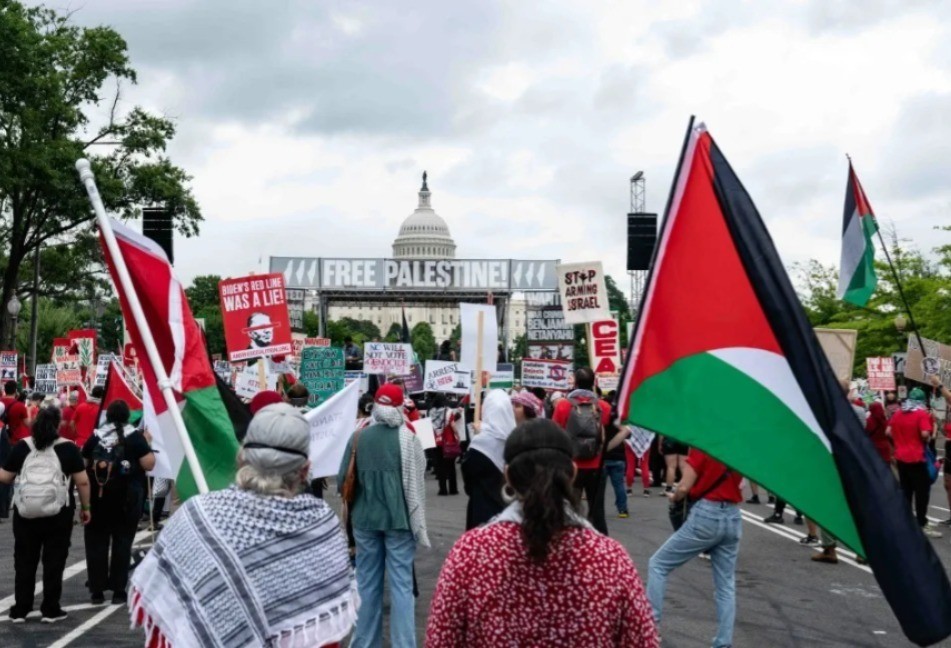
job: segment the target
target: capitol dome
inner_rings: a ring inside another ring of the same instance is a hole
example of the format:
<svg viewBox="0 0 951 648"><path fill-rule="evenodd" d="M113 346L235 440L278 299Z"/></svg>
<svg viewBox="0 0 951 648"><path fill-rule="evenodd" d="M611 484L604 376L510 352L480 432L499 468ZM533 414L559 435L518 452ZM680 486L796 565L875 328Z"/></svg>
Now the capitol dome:
<svg viewBox="0 0 951 648"><path fill-rule="evenodd" d="M419 202L415 211L403 222L398 235L393 244L393 257L397 259L448 259L455 258L456 245L450 234L447 224L430 206L430 192L427 185L427 175L424 171L422 187L419 192Z"/></svg>

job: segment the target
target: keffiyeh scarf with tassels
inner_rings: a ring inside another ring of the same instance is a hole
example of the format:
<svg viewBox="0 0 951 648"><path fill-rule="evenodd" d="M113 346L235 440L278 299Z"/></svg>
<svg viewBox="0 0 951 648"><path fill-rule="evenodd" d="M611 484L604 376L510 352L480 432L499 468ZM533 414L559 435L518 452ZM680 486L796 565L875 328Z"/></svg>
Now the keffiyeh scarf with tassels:
<svg viewBox="0 0 951 648"><path fill-rule="evenodd" d="M130 605L132 624L144 628L147 648L192 647L241 648L245 647L292 648L317 647L340 641L349 634L356 620L359 603L346 544L336 516L325 502L306 494L292 498L259 496L234 487L189 499L173 517L144 561L137 567L131 579Z"/></svg>

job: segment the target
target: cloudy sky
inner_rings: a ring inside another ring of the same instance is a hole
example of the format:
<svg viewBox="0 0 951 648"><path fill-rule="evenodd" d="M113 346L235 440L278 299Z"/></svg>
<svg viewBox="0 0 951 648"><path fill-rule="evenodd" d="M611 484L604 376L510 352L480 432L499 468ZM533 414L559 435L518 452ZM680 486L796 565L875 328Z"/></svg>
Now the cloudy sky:
<svg viewBox="0 0 951 648"><path fill-rule="evenodd" d="M124 91L127 108L136 103L175 118L179 131L169 154L190 173L206 219L199 238L177 242L177 267L186 282L198 274L238 275L257 268L263 255L387 256L401 222L415 207L420 173L428 169L434 207L449 223L460 257L602 259L615 276L624 274L628 179L640 169L647 175L647 210L662 212L688 118L692 113L705 122L750 192L787 263L814 258L837 264L848 151L878 215L925 251L951 240L932 226L951 222L951 3L885 0L765 2L593 2L392 1L88 0L62 5L54 1L49 6L73 10L78 24L111 24L126 38L140 84Z"/></svg>

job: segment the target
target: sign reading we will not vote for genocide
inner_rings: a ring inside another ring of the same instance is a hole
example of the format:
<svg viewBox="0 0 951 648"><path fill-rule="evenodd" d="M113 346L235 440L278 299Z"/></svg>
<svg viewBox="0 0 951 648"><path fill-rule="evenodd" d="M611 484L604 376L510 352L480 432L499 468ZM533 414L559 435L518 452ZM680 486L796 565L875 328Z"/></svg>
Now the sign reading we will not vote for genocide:
<svg viewBox="0 0 951 648"><path fill-rule="evenodd" d="M292 340L283 274L269 274L222 280L219 284L219 293L229 360L233 362L281 354L291 354Z"/></svg>

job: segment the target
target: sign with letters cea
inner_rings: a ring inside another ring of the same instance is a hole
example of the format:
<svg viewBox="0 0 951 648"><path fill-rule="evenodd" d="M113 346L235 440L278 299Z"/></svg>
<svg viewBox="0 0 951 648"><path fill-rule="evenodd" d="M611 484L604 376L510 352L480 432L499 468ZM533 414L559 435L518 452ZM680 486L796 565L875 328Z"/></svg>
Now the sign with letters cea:
<svg viewBox="0 0 951 648"><path fill-rule="evenodd" d="M596 374L618 374L620 369L619 323L613 319L606 319L591 323L588 331L589 353L592 366Z"/></svg>

